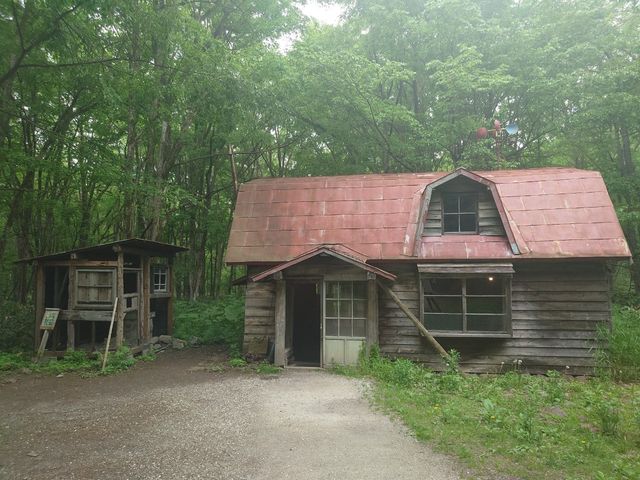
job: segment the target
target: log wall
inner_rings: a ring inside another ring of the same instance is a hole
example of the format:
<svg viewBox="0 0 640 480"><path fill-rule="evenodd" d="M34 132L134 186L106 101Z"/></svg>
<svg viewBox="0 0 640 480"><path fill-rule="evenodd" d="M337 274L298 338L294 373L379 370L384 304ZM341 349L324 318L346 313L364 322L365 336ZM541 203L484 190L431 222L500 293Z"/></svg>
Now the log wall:
<svg viewBox="0 0 640 480"><path fill-rule="evenodd" d="M471 372L499 372L511 369L521 360L519 369L532 373L543 373L551 369L560 370L575 375L592 374L595 364L594 357L598 324L609 324L611 315L608 275L603 264L589 263L560 262L531 265L516 265L512 286L512 318L513 336L509 338L438 338L445 349L455 348L461 353L463 370ZM435 369L443 367L441 361L398 307L388 296L380 291L380 346L382 352L393 357L405 357L424 362ZM418 317L420 312L418 275L413 266L389 270L399 275L392 289Z"/></svg>

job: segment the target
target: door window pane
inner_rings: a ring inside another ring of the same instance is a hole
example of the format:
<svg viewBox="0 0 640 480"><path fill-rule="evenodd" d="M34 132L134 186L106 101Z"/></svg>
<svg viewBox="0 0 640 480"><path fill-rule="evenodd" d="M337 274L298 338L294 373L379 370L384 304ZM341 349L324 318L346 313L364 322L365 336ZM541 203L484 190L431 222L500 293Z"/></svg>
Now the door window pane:
<svg viewBox="0 0 640 480"><path fill-rule="evenodd" d="M356 318L364 318L366 317L367 309L367 301L365 300L354 300L353 303L353 317Z"/></svg>
<svg viewBox="0 0 640 480"><path fill-rule="evenodd" d="M327 282L326 285L326 297L335 299L339 298L339 286L338 282Z"/></svg>
<svg viewBox="0 0 640 480"><path fill-rule="evenodd" d="M340 300L340 310L339 312L340 318L351 318L353 314L352 309L352 300Z"/></svg>
<svg viewBox="0 0 640 480"><path fill-rule="evenodd" d="M338 334L338 319L326 319L326 335L329 336L337 336Z"/></svg>
<svg viewBox="0 0 640 480"><path fill-rule="evenodd" d="M365 299L365 301L368 297L367 294L367 286L366 282L353 282L353 298L356 299Z"/></svg>
<svg viewBox="0 0 640 480"><path fill-rule="evenodd" d="M349 317L349 319L342 318L340 319L339 332L340 336L352 336L352 321Z"/></svg>
<svg viewBox="0 0 640 480"><path fill-rule="evenodd" d="M326 303L326 317L337 317L339 316L338 307L338 300L327 300Z"/></svg>
<svg viewBox="0 0 640 480"><path fill-rule="evenodd" d="M351 299L353 295L353 293L352 282L340 282L339 285L340 285L339 290L340 288L340 298L345 299Z"/></svg>
<svg viewBox="0 0 640 480"><path fill-rule="evenodd" d="M356 337L366 337L365 324L366 323L364 319L354 319L353 322L353 336Z"/></svg>

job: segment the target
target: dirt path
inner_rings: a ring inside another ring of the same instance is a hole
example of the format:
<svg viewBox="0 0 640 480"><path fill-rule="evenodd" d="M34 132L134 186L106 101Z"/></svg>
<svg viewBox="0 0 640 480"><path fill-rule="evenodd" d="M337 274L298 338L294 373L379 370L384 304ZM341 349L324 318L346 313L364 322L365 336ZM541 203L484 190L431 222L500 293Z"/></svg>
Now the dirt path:
<svg viewBox="0 0 640 480"><path fill-rule="evenodd" d="M398 425L370 409L362 394L365 384L321 371L289 370L275 377L232 372L211 374L200 367L221 358L213 349L203 349L165 353L156 362L138 365L130 371L116 376L86 379L71 374L62 378L22 376L15 382L0 384L0 479L368 479L458 479L458 467L448 458L434 453L411 437Z"/></svg>

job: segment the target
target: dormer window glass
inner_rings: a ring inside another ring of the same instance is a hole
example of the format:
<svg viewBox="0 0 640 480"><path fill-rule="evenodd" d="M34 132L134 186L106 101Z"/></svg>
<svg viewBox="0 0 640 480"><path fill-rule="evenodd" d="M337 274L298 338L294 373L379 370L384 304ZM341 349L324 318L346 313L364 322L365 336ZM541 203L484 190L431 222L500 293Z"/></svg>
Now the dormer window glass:
<svg viewBox="0 0 640 480"><path fill-rule="evenodd" d="M476 194L460 193L448 193L443 196L443 233L476 233L478 229L477 221L478 215L477 209L478 203Z"/></svg>

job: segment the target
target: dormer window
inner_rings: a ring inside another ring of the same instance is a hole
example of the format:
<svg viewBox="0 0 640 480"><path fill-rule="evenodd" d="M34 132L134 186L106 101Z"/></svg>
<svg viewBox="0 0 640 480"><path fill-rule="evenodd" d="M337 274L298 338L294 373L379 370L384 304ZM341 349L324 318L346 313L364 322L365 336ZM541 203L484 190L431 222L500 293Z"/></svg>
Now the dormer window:
<svg viewBox="0 0 640 480"><path fill-rule="evenodd" d="M443 197L443 233L477 233L478 229L478 199L476 193L446 193Z"/></svg>

